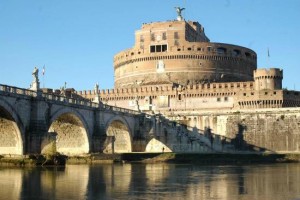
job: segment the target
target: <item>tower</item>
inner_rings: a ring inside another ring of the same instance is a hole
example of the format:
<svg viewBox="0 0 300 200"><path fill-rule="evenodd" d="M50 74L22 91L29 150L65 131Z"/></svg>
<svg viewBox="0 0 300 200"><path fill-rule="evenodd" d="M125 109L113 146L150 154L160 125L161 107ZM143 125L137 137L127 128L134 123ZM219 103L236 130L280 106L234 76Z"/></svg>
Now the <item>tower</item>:
<svg viewBox="0 0 300 200"><path fill-rule="evenodd" d="M282 89L283 70L278 68L272 68L268 69L258 69L254 71L255 90L278 90Z"/></svg>

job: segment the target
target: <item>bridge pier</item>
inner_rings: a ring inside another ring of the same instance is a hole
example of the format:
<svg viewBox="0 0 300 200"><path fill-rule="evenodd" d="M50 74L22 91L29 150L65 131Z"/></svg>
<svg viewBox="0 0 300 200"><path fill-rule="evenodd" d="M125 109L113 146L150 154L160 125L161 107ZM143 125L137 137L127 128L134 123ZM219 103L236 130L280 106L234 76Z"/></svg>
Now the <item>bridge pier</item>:
<svg viewBox="0 0 300 200"><path fill-rule="evenodd" d="M44 139L47 134L48 131L46 119L45 113L46 114L49 107L47 103L40 97L36 98L31 100L30 103L30 122L28 130L25 132L26 142L26 147L25 152L29 154L40 154L42 150L42 144Z"/></svg>
<svg viewBox="0 0 300 200"><path fill-rule="evenodd" d="M103 152L103 149L106 138L105 129L103 120L103 116L100 116L103 114L97 110L95 110L93 114L94 116L94 124L93 133L91 141L91 152Z"/></svg>

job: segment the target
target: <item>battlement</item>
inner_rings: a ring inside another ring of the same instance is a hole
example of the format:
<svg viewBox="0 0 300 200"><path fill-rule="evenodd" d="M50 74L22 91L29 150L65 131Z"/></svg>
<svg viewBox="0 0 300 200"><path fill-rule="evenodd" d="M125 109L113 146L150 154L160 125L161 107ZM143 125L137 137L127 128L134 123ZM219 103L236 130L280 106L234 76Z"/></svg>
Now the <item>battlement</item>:
<svg viewBox="0 0 300 200"><path fill-rule="evenodd" d="M254 79L275 78L277 78L282 79L283 77L283 70L278 68L271 68L267 69L264 68L260 69L256 69L254 72Z"/></svg>
<svg viewBox="0 0 300 200"><path fill-rule="evenodd" d="M229 82L227 83L215 83L197 84L193 85L181 86L182 85L177 86L169 84L170 85L147 86L143 86L135 88L123 88L111 89L99 90L98 93L101 97L111 97L132 96L133 98L136 96L153 96L168 95L172 95L178 93L196 94L205 93L209 96L213 96L217 93L225 93L243 90L249 90L249 91L253 90L254 82ZM96 91L92 90L85 90L83 91L75 91L76 94L81 96L85 98L93 99L96 95Z"/></svg>

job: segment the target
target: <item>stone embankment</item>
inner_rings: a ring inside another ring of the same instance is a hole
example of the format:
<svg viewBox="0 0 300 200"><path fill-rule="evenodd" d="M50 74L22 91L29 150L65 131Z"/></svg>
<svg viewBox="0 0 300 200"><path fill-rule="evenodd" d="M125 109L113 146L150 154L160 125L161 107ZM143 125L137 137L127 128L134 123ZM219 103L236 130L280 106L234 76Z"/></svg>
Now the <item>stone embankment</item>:
<svg viewBox="0 0 300 200"><path fill-rule="evenodd" d="M300 154L273 154L265 153L261 154L255 153L240 153L233 154L223 153L199 154L193 153L189 154L179 153L125 153L123 154L95 154L82 156L72 157L67 157L61 155L49 158L39 155L38 156L34 155L21 157L0 157L0 166L17 167L25 167L48 166L62 166L72 164L101 164L124 163L160 163L162 162L169 163L202 164L204 165L217 164L256 164L277 163L300 162Z"/></svg>

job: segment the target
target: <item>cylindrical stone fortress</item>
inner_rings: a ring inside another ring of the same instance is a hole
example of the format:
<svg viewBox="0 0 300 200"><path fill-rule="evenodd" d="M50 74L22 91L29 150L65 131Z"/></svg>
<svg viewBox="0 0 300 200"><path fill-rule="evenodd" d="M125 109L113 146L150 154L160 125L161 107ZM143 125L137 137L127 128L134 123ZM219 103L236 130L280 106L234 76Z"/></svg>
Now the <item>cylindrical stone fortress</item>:
<svg viewBox="0 0 300 200"><path fill-rule="evenodd" d="M239 46L220 43L211 43L204 33L204 29L198 22L188 21L168 21L164 22L159 22L143 24L142 29L135 32L135 47L123 51L114 56L115 88L132 87L142 85L155 85L169 83L184 85L191 84L215 82L253 81L253 72L257 67L256 54L253 50Z"/></svg>

